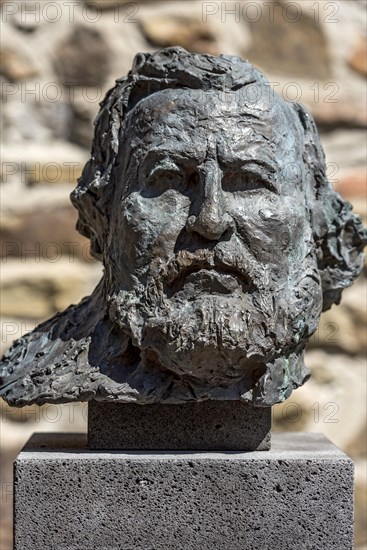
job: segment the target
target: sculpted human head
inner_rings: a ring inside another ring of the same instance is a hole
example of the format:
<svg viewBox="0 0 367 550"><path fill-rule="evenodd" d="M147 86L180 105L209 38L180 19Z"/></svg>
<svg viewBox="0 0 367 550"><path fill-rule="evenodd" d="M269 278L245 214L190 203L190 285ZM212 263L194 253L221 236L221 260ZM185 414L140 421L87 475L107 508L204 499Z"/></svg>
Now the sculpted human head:
<svg viewBox="0 0 367 550"><path fill-rule="evenodd" d="M100 381L97 391L94 387L91 397L122 400L180 402L195 399L242 399L267 406L284 399L310 376L303 362L304 345L317 327L321 311L339 302L342 289L350 284L361 269L364 237L360 220L350 212L350 207L331 187L326 177L324 158L312 117L301 105L286 102L272 92L265 78L249 63L234 57L194 55L176 47L156 53L137 56L131 74L117 82L103 103L96 125L92 156L71 199L79 211L78 230L91 239L93 253L106 267L103 279L90 302L101 311L89 330L88 363Z"/></svg>
<svg viewBox="0 0 367 550"><path fill-rule="evenodd" d="M206 383L227 386L245 379L250 386L265 370L265 364L276 359L276 350L285 348L299 332L309 335L315 328L321 308L321 293L315 258L309 259L311 235L310 226L305 217L305 198L302 189L303 171L290 175L291 166L302 166L302 153L297 144L297 133L286 132L293 121L290 109L265 98L254 108L240 91L233 94L195 90L165 90L141 100L126 118L124 135L119 150L121 162L113 173L114 191L106 250L105 266L110 266L110 314L112 321L127 331L147 362L154 362L179 375L192 376ZM300 291L300 278L305 280L313 296L306 309L300 308L292 293Z"/></svg>

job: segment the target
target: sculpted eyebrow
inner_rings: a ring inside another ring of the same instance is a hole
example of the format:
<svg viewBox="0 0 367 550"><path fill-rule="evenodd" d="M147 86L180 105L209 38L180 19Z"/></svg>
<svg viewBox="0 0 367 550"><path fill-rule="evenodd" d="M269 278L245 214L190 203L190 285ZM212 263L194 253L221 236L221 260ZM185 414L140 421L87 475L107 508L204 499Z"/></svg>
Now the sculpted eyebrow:
<svg viewBox="0 0 367 550"><path fill-rule="evenodd" d="M260 161L252 159L231 159L230 163L225 163L224 166L226 169L233 170L237 172L242 172L248 170L248 172L253 173L259 176L266 185L270 191L277 193L279 192L276 175L276 171L275 167L271 164L265 161Z"/></svg>
<svg viewBox="0 0 367 550"><path fill-rule="evenodd" d="M179 160L190 160L201 161L204 157L204 153L200 154L200 151L193 149L187 150L183 150L177 149L172 150L157 148L155 149L150 149L147 153L143 161L143 162L148 163L152 161L154 162L158 162L165 159L171 159L172 161Z"/></svg>
<svg viewBox="0 0 367 550"><path fill-rule="evenodd" d="M238 168L242 169L247 166L249 166L249 168L254 167L263 172L264 168L269 175L274 176L277 171L277 167L273 164L263 159L259 160L260 159L254 159L250 158L246 159L242 158L231 157L229 158L219 160L223 166L231 168Z"/></svg>

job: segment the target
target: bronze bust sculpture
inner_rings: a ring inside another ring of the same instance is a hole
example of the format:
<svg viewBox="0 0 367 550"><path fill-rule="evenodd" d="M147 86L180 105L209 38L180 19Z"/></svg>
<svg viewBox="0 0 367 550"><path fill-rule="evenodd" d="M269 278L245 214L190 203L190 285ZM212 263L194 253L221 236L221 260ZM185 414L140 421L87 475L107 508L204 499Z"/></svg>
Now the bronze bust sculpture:
<svg viewBox="0 0 367 550"><path fill-rule="evenodd" d="M104 276L92 295L49 320L14 343L5 356L0 371L0 395L14 407L35 403L97 400L142 403L179 403L209 399L240 400L267 407L288 397L293 389L303 384L309 375L302 358L306 342L316 329L321 312L340 300L342 290L351 284L362 268L362 249L367 239L359 217L351 213L351 206L334 191L326 178L324 157L312 116L300 104L290 103L273 94L265 77L249 63L236 57L191 54L180 48L169 48L153 54L138 54L128 77L118 80L103 102L96 124L92 155L71 198L79 213L78 231L90 238L93 255L104 263Z"/></svg>

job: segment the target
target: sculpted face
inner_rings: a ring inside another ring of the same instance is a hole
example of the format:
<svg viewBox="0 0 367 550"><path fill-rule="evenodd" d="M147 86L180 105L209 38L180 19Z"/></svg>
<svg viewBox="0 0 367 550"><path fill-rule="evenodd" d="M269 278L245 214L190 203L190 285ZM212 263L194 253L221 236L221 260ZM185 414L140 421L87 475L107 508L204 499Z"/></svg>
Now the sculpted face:
<svg viewBox="0 0 367 550"><path fill-rule="evenodd" d="M241 92L227 94L167 90L154 95L140 102L129 114L125 123L125 134L119 153L119 164L114 174L115 192L107 255L113 289L110 300L110 318L130 335L134 345L145 351L145 361L158 363L169 370L214 384L229 384L244 377L253 383L280 351L316 328L310 317L321 314L321 293L315 258L310 255L307 234L311 240L311 231L305 212L301 150L297 145L297 133L287 131L292 122L288 108L275 109L270 102L260 102L249 110ZM300 294L305 283L314 290L306 308L307 322L301 322L296 290Z"/></svg>
<svg viewBox="0 0 367 550"><path fill-rule="evenodd" d="M271 92L265 77L248 62L235 57L191 54L180 48L168 48L152 54L137 54L130 74L117 81L104 100L96 122L92 154L70 199L79 212L78 230L91 241L92 254L104 264L104 275L92 295L47 321L15 342L0 364L0 395L11 405L91 400L147 403L182 403L209 399L242 400L262 407L283 401L310 376L302 360L306 342L316 329L321 311L340 301L341 291L357 277L363 267L363 247L367 239L360 219L351 212L351 206L333 190L325 174L325 160L312 116L299 104L287 103Z"/></svg>

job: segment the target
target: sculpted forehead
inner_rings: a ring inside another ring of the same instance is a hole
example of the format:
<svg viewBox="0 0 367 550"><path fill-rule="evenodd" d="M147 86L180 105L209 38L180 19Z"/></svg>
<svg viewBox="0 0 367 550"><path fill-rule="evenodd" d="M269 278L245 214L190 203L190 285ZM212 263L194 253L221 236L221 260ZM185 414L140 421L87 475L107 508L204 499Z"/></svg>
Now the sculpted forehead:
<svg viewBox="0 0 367 550"><path fill-rule="evenodd" d="M280 151L294 151L298 149L296 140L298 132L288 106L282 99L274 97L270 98L264 93L256 103L246 92L246 89L228 93L208 92L180 89L162 91L154 94L141 101L127 116L125 122L125 140L133 150L144 149L153 147L166 146L169 142L173 148L191 150L197 154L205 154L210 144L220 149L232 151L237 148L262 147L265 154L279 155ZM293 127L295 131L289 131Z"/></svg>

